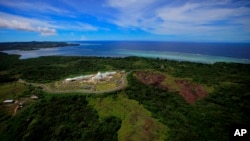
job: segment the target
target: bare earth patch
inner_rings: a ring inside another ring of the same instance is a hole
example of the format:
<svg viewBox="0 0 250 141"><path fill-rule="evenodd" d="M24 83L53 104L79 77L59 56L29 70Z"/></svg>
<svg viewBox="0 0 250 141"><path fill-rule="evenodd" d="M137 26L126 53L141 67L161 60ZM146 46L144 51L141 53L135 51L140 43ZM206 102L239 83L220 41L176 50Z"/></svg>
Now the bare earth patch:
<svg viewBox="0 0 250 141"><path fill-rule="evenodd" d="M138 71L137 73L136 71L136 75L138 79L139 80L143 83L149 85L158 86L156 87L161 87L161 83L165 80L165 75L157 73L142 71Z"/></svg>
<svg viewBox="0 0 250 141"><path fill-rule="evenodd" d="M143 83L147 85L150 85L155 86L159 88L161 88L167 91L177 91L188 103L192 104L196 102L196 101L205 97L208 93L204 87L202 85L194 83L193 82L189 80L172 77L162 73L156 72L141 71L137 71L136 73L135 71L136 78Z"/></svg>
<svg viewBox="0 0 250 141"><path fill-rule="evenodd" d="M197 84L193 84L190 82L186 80L176 80L176 84L180 87L180 92L179 90L180 95L182 95L185 100L190 103L194 103L198 100L204 98L207 94L207 93L203 87L201 85Z"/></svg>

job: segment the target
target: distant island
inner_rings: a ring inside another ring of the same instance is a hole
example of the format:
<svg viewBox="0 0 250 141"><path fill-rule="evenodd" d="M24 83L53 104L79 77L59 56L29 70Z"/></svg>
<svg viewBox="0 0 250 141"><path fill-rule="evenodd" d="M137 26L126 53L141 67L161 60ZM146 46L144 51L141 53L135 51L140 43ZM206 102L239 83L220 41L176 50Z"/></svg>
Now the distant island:
<svg viewBox="0 0 250 141"><path fill-rule="evenodd" d="M6 42L0 43L0 51L7 50L34 50L42 48L52 48L57 47L74 46L79 46L80 44L75 43L59 42L43 41L44 42L33 41L31 42Z"/></svg>

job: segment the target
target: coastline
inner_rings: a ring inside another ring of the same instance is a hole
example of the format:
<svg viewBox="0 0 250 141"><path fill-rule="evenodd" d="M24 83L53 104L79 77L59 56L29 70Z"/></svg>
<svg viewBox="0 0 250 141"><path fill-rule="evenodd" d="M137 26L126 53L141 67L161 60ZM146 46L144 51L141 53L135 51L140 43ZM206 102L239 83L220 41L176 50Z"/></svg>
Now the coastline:
<svg viewBox="0 0 250 141"><path fill-rule="evenodd" d="M16 50L11 49L5 50L0 51L9 54L16 54L21 55L20 59L36 58L42 56L76 56L99 57L118 57L122 58L132 56L164 59L178 61L184 61L191 62L208 64L212 64L218 62L235 63L250 64L250 44L245 44L213 43L204 43L166 42L152 42L114 41L76 41L74 42L66 42L69 46L60 47L43 48L39 48L31 50L16 49ZM77 44L80 46L70 46L71 44ZM38 42L34 42L38 44Z"/></svg>
<svg viewBox="0 0 250 141"><path fill-rule="evenodd" d="M177 52L173 52L161 51L163 52L157 51L147 51L135 50L119 49L112 51L113 55L106 55L105 52L102 54L95 54L97 55L89 54L84 54L82 55L71 53L60 52L60 47L58 48L47 48L35 50L8 50L0 51L1 52L9 54L13 54L20 55L19 59L23 59L36 58L44 56L75 56L82 57L80 56L97 57L121 57L121 58L133 56L139 57L154 58L164 59L168 60L190 62L208 64L213 64L218 62L233 63L250 64L250 59L241 58L237 58L220 56L215 56L200 54L185 53ZM92 51L88 49L84 49L85 53L92 52Z"/></svg>

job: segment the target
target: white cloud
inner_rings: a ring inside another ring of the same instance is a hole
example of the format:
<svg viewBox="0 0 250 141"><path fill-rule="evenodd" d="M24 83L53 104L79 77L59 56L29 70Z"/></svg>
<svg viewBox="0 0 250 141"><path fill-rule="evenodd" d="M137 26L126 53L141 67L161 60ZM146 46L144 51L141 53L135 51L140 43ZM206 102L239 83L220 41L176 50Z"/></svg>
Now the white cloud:
<svg viewBox="0 0 250 141"><path fill-rule="evenodd" d="M214 7L217 5L210 6L212 5L208 6L205 4L190 4L188 3L184 5L179 7L173 7L175 8L169 7L163 7L156 11L156 16L160 17L166 21L179 22L197 24L204 24L215 21L226 20L232 20L232 18L238 17L250 12L250 9L241 7L239 8L218 8Z"/></svg>
<svg viewBox="0 0 250 141"><path fill-rule="evenodd" d="M174 8L164 7L156 11L156 16L162 19L164 21L157 26L159 27L151 32L162 34L195 34L199 36L206 35L204 34L211 35L222 35L226 33L231 35L239 33L235 33L236 29L239 30L244 30L247 25L248 25L246 21L245 23L239 21L244 19L247 14L250 13L250 9L245 7L235 8L221 8L216 7L216 2L214 6L210 4L208 5L202 3L200 4L189 4L189 3L182 6ZM250 23L250 20L247 21Z"/></svg>
<svg viewBox="0 0 250 141"><path fill-rule="evenodd" d="M148 6L150 6L150 4L151 4L157 0L125 0L121 1L121 0L120 1L116 0L108 0L107 3L109 6L117 8L130 9L129 11L134 11L144 8Z"/></svg>
<svg viewBox="0 0 250 141"><path fill-rule="evenodd" d="M77 31L95 31L99 30L99 27L94 26L86 23L80 22L73 22L67 23L69 22L65 22L61 21L63 22L58 22L55 27L55 28L60 29L66 30Z"/></svg>
<svg viewBox="0 0 250 141"><path fill-rule="evenodd" d="M49 36L57 34L56 33L56 31L57 30L46 27L37 27L37 31L39 31L40 32L42 36Z"/></svg>
<svg viewBox="0 0 250 141"><path fill-rule="evenodd" d="M22 30L32 31L33 29L33 27L29 24L31 23L16 21L18 20L12 20L0 19L0 27L7 28Z"/></svg>
<svg viewBox="0 0 250 141"><path fill-rule="evenodd" d="M71 13L67 10L55 7L51 5L41 2L34 1L30 2L27 1L27 2L22 1L18 0L1 0L0 3L2 5L13 8L25 11L29 11L36 12L45 13L62 14L68 14Z"/></svg>
<svg viewBox="0 0 250 141"><path fill-rule="evenodd" d="M44 36L56 35L56 29L53 28L53 26L46 22L38 21L40 20L26 18L9 14L4 13L0 12L0 18L1 16L0 23L0 28L6 28L20 30L33 32L37 32Z"/></svg>
<svg viewBox="0 0 250 141"><path fill-rule="evenodd" d="M15 15L0 12L0 28L6 28L20 30L40 33L40 35L45 36L49 36L56 35L57 33L57 29L63 30L80 31L97 31L99 28L95 26L86 23L80 22L72 22L70 23L66 21L46 21L31 18L27 18Z"/></svg>
<svg viewBox="0 0 250 141"><path fill-rule="evenodd" d="M112 0L108 0L107 2L107 6L109 6L118 10L118 13L114 13L115 16L116 14L116 18L110 21L122 27L128 27L132 28L139 27L140 25L140 23L145 22L142 20L146 20L147 17L151 15L149 11L150 10L151 10L153 5L156 0L126 0L122 1Z"/></svg>
<svg viewBox="0 0 250 141"><path fill-rule="evenodd" d="M206 36L216 37L216 35L221 36L228 34L231 36L242 36L242 34L248 35L247 37L249 38L250 11L250 7L245 7L239 4L234 6L229 0L222 1L218 0L210 1L200 1L198 2L186 1L186 3L171 2L173 3L168 2L164 4L160 4L159 1L149 0L144 1L136 0L123 1L109 0L107 4L111 7L116 8L118 12L115 19L111 20L113 23L121 27L135 29L141 29L148 32L156 34L169 35L187 35L199 37Z"/></svg>

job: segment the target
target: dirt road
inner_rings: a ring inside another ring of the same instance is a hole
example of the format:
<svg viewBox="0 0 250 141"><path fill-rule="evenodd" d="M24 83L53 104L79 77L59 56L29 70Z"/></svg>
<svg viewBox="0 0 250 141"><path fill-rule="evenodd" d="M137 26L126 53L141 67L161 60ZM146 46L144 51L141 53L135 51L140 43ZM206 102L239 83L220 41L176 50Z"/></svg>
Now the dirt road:
<svg viewBox="0 0 250 141"><path fill-rule="evenodd" d="M15 116L15 114L16 114L19 107L19 105L17 105L14 110L13 116Z"/></svg>

